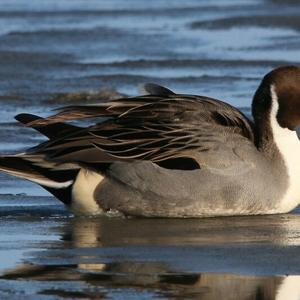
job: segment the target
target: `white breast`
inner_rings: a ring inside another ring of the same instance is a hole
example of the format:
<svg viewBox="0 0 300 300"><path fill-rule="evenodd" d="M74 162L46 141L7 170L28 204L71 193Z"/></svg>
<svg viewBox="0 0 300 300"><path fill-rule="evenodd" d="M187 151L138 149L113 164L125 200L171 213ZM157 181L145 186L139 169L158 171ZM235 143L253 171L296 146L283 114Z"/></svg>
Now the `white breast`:
<svg viewBox="0 0 300 300"><path fill-rule="evenodd" d="M103 211L95 200L94 195L95 190L99 184L100 184L104 177L100 174L86 169L81 169L78 174L72 188L72 199L71 210L74 214L79 215L88 215L99 214L103 212Z"/></svg>
<svg viewBox="0 0 300 300"><path fill-rule="evenodd" d="M287 300L285 299L294 300L299 300L300 298L300 276L292 275L294 276L286 276L283 280L277 292L276 299L277 300Z"/></svg>
<svg viewBox="0 0 300 300"><path fill-rule="evenodd" d="M278 110L278 100L276 92L274 86L271 86L272 105L271 112L271 125L275 142L284 160L288 173L288 177L289 183L288 188L281 201L280 205L277 212L283 213L291 211L294 208L300 203L300 142L298 137L296 131L289 130L288 128L283 128L279 125L276 117Z"/></svg>

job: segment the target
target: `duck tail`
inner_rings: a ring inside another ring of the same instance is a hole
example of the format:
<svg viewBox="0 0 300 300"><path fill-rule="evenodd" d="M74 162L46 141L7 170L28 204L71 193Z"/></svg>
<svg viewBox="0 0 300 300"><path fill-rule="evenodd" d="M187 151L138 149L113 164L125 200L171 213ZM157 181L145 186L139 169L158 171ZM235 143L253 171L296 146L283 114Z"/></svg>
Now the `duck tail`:
<svg viewBox="0 0 300 300"><path fill-rule="evenodd" d="M34 182L38 184L51 193L65 204L68 205L71 201L71 189L78 172L78 167L69 164L61 165L56 165L53 163L46 161L43 156L35 155L29 155L25 153L13 155L4 155L0 156L0 171L4 172L11 175Z"/></svg>

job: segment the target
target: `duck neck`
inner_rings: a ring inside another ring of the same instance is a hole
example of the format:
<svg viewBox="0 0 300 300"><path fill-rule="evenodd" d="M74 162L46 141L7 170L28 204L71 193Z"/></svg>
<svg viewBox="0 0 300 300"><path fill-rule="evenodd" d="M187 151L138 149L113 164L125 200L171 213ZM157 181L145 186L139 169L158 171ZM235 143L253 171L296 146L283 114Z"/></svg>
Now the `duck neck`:
<svg viewBox="0 0 300 300"><path fill-rule="evenodd" d="M279 107L278 102L276 91L274 86L270 84L270 91L266 96L270 99L264 99L265 102L269 103L269 108L262 113L258 118L256 116L256 127L257 131L256 142L257 148L262 152L269 158L278 160L283 160L285 165L289 169L295 169L295 164L300 166L300 142L297 135L296 131L281 127L277 120L277 116Z"/></svg>
<svg viewBox="0 0 300 300"><path fill-rule="evenodd" d="M276 143L276 140L281 139L283 135L281 131L277 129L276 122L276 116L278 109L278 103L276 98L274 98L273 88L267 90L263 84L258 89L254 97L252 107L252 111L255 123L255 143L259 151L263 153L271 159L279 158L277 157L280 156L280 152ZM279 126L277 122L278 128Z"/></svg>

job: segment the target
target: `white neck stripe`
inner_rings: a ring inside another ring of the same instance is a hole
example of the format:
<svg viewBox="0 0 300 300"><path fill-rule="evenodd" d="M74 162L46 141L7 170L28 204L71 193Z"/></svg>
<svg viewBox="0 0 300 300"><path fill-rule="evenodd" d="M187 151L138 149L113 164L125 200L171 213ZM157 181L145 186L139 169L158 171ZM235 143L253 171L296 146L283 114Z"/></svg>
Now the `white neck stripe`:
<svg viewBox="0 0 300 300"><path fill-rule="evenodd" d="M296 132L280 126L277 120L277 116L279 108L278 95L277 97L275 86L271 84L270 91L272 100L270 118L271 127L273 135L274 141L278 149L281 154L287 169L288 181L288 188L284 196L282 197L280 205L280 212L287 212L291 210L297 206L300 202L300 142Z"/></svg>

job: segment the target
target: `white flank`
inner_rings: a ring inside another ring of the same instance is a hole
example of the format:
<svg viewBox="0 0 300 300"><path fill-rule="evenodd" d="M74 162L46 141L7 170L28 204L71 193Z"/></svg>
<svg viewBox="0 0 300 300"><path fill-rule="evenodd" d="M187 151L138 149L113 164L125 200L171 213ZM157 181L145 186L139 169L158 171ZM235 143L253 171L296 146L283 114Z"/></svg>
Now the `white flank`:
<svg viewBox="0 0 300 300"><path fill-rule="evenodd" d="M99 206L95 200L94 195L95 190L99 184L100 184L104 177L98 173L85 169L81 169L78 174L72 188L72 202L71 209L74 214L79 215L90 215L99 214L103 212L103 211Z"/></svg>
<svg viewBox="0 0 300 300"><path fill-rule="evenodd" d="M278 300L299 300L300 298L300 276L295 276L288 276L284 279L283 280L282 284L280 285L275 299Z"/></svg>
<svg viewBox="0 0 300 300"><path fill-rule="evenodd" d="M300 202L300 186L299 182L300 178L300 141L297 135L296 131L289 130L288 128L282 128L279 124L276 117L278 112L279 105L278 102L278 98L274 87L272 84L271 89L272 104L271 113L271 127L273 132L274 140L284 160L288 173L289 178L289 183L288 188L282 199L279 207L277 212L282 213L288 212L297 206Z"/></svg>

